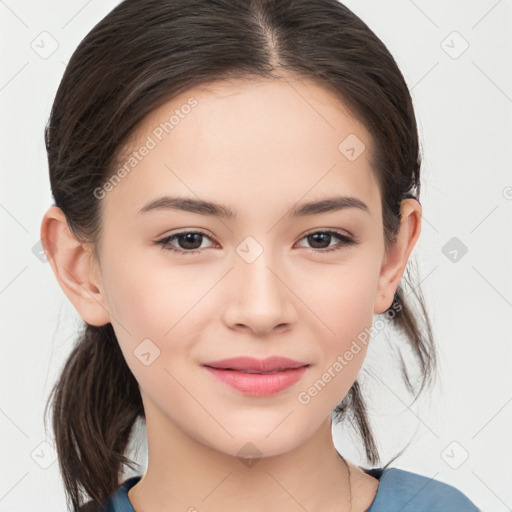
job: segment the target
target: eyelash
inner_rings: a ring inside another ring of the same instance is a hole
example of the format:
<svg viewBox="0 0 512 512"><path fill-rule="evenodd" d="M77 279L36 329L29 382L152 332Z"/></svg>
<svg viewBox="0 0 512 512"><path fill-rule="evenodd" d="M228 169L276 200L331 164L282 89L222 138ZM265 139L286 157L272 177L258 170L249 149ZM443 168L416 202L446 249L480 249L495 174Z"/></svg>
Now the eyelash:
<svg viewBox="0 0 512 512"><path fill-rule="evenodd" d="M334 230L320 230L308 233L301 238L301 240L318 233L332 235L341 240L343 242L331 248L323 249L305 248L310 250L313 254L324 253L340 250L344 247L358 244L358 241L339 232ZM169 245L171 241L176 239L177 237L188 234L200 234L212 240L205 232L198 230L193 231L185 231L174 234L157 241L156 243L163 247L161 248L185 255L190 255L202 252L199 249L186 251L186 250L177 249Z"/></svg>

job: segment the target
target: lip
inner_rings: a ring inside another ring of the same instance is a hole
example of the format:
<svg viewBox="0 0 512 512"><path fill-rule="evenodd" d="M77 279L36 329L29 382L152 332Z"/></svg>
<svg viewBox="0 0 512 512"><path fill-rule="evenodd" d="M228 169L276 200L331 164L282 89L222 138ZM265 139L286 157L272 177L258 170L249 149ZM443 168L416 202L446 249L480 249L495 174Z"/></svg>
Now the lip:
<svg viewBox="0 0 512 512"><path fill-rule="evenodd" d="M256 373L274 372L277 371L290 369L294 369L308 365L309 364L288 358L279 356L272 356L265 359L259 359L247 356L243 356L204 363L203 365L214 368L244 371Z"/></svg>
<svg viewBox="0 0 512 512"><path fill-rule="evenodd" d="M204 363L203 366L220 381L246 394L257 396L268 396L279 392L291 386L301 379L309 364L283 357L273 356L265 359L258 359L250 357L237 357Z"/></svg>

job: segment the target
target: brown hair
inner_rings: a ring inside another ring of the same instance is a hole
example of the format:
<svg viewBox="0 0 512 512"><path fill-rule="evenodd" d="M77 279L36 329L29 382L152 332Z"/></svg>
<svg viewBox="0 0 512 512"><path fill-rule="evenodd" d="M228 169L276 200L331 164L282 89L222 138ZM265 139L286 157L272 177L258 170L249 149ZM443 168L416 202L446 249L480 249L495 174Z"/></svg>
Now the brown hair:
<svg viewBox="0 0 512 512"><path fill-rule="evenodd" d="M361 19L336 0L124 0L89 32L71 57L57 92L45 133L51 187L56 207L61 208L71 229L79 240L93 244L97 255L101 236L101 205L94 193L112 174L121 151L145 116L178 94L196 86L230 78L279 78L279 71L316 81L335 93L372 135L372 166L380 187L386 250L396 237L400 223L400 201L405 197L420 197L420 161L418 134L411 96L399 67L383 43ZM52 403L52 425L67 498L74 511L80 508L84 491L98 506L118 488L124 465L134 468L125 453L136 418L145 418L138 383L127 366L110 323L101 327L85 324L46 405ZM393 311L392 325L404 334L419 364L422 381L417 393L400 353L402 375L408 390L417 397L427 383L431 384L436 364L436 352L431 327L419 285L411 289L420 307L419 313L405 298L401 282L388 311ZM376 464L380 459L368 420L358 379L333 413L336 420L352 418L363 441L368 462ZM422 334L418 318L422 318L427 330ZM402 280L409 280L408 267Z"/></svg>

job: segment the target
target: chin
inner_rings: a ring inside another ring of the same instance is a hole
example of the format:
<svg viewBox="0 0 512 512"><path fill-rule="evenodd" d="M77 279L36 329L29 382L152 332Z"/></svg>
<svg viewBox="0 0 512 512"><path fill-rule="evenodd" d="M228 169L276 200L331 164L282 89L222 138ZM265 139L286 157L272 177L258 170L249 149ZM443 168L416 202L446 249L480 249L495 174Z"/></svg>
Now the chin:
<svg viewBox="0 0 512 512"><path fill-rule="evenodd" d="M249 432L245 429L237 432L228 428L233 436L233 439L223 435L222 439L209 439L202 442L216 451L238 458L250 468L257 459L280 456L287 453L302 445L308 438L308 432L294 433L290 426L283 423L281 431L278 431L281 427L275 428L278 422L274 422L272 428L251 429Z"/></svg>

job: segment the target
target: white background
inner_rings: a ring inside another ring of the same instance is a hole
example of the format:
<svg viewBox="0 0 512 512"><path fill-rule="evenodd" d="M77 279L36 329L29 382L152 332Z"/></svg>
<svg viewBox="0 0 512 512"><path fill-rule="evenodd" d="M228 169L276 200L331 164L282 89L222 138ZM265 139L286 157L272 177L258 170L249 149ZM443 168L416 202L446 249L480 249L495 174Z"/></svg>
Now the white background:
<svg viewBox="0 0 512 512"><path fill-rule="evenodd" d="M456 486L484 511L504 512L512 508L511 434L512 394L510 371L512 348L512 129L512 0L483 0L473 1L351 0L345 3L377 33L393 54L412 91L423 149L422 188L423 222L421 238L413 252L441 356L439 384L411 406L381 334L371 343L364 367L370 406L370 416L383 463L410 442L405 454L391 464ZM43 409L58 372L67 357L81 320L59 287L49 265L31 252L38 243L42 216L52 202L43 137L44 126L67 61L83 36L118 3L112 0L22 1L0 0L2 65L0 70L1 142L0 226L2 230L0 284L2 334L0 418L0 511L65 511L64 493L50 433L43 426ZM348 429L334 427L336 446L355 463L365 465L362 449ZM46 30L59 45L55 52L43 59L33 48ZM442 250L454 236L468 248L467 253L453 262ZM138 456L143 474L144 454L143 448ZM459 56L465 40L470 46Z"/></svg>

